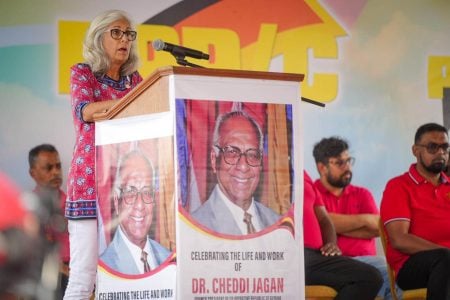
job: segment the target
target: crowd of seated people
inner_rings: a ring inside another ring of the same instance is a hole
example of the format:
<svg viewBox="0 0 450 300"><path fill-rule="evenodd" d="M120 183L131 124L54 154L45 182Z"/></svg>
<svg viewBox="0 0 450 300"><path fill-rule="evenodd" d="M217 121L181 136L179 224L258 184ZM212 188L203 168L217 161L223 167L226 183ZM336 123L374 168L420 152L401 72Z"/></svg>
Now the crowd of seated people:
<svg viewBox="0 0 450 300"><path fill-rule="evenodd" d="M315 145L314 154L319 177L313 186L309 176L305 173L304 198L305 275L307 285L325 285L334 288L337 293L336 299L351 299L342 296L350 283L357 287L361 283L342 276L347 273L345 267L336 270L327 263L326 273L311 255L312 251L309 245L314 212L319 222L322 236L329 237L320 241L320 234L315 237L319 240L313 249L317 250L314 255L323 261L341 255L362 263L366 276L358 279L371 281L371 285L366 287L365 294L358 292L358 299L373 299L377 294L384 299L391 299L391 292L397 295L393 299L402 299L402 292L424 289L423 299L450 299L450 220L448 212L450 208L450 181L448 168L450 147L447 128L435 123L427 123L420 126L415 133L412 149L412 153L416 160L404 174L394 177L387 182L380 204L379 213L371 193L367 189L350 185L352 176L351 167L355 160L349 155L347 142L337 137L325 138ZM376 254L374 239L380 235L379 223L386 239L386 262L393 271L396 288L390 292L385 260ZM351 275L361 271L353 265ZM312 200L314 209L310 208ZM326 228L321 224L328 224Z"/></svg>
<svg viewBox="0 0 450 300"><path fill-rule="evenodd" d="M416 159L406 172L389 180L384 190L379 209L370 191L366 188L352 185L352 166L356 160L350 156L348 141L336 136L324 138L315 144L313 152L319 177L314 182L308 173L304 171L304 203L303 207L305 274L305 285L325 285L336 290L336 299L392 299L387 272L387 263L393 269L397 286L395 293L401 300L401 290L426 289L426 299L450 299L450 219L447 214L450 209L450 180L448 167L450 147L447 128L435 123L427 123L417 129L412 147L412 153ZM0 236L9 241L8 246L0 245L0 299L13 299L18 295L27 295L37 288L40 279L38 274L46 255L56 244L60 255L60 263L68 263L68 248L67 227L49 228L50 220L53 225L56 218L60 218L65 196L61 189L62 173L58 152L52 145L44 144L35 147L29 151L30 175L36 183L34 193L43 204L47 219L43 218L42 210L30 211L26 209L22 195L14 184L4 174L0 174ZM380 236L379 223L387 238L386 255L376 252L376 238ZM59 286L48 292L61 297L67 280L60 273ZM29 252L30 247L24 245L35 245L33 256ZM13 271L21 277L6 276Z"/></svg>

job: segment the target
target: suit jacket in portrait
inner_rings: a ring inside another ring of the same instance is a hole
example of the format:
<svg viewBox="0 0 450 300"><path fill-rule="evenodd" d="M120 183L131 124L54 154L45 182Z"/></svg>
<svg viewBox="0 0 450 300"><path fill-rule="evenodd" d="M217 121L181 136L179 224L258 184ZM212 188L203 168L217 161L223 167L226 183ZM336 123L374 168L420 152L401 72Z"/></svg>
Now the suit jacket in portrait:
<svg viewBox="0 0 450 300"><path fill-rule="evenodd" d="M235 221L231 212L223 201L219 195L219 186L216 185L207 201L202 204L199 208L192 213L193 218L201 224L214 231L225 234L242 235L242 233ZM263 229L275 223L280 217L279 215L269 208L254 200L256 211Z"/></svg>
<svg viewBox="0 0 450 300"><path fill-rule="evenodd" d="M122 237L119 233L119 230L116 230L114 237L111 242L103 253L101 254L100 259L107 265L114 270L122 273L131 275L140 274L139 270L136 265L135 261L125 242ZM165 261L170 254L170 251L161 245L157 242L147 237L149 242L158 266Z"/></svg>

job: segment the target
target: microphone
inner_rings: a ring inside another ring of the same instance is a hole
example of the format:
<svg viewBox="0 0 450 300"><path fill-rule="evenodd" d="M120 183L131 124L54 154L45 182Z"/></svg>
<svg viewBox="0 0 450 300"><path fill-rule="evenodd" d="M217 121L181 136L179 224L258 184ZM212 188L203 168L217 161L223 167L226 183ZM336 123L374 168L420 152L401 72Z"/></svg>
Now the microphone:
<svg viewBox="0 0 450 300"><path fill-rule="evenodd" d="M209 58L209 54L206 54L200 51L180 46L171 44L163 41L161 39L157 39L152 42L152 44L153 48L157 51L163 50L169 52L176 57L180 57L184 58L186 56L198 59L203 59L208 60Z"/></svg>

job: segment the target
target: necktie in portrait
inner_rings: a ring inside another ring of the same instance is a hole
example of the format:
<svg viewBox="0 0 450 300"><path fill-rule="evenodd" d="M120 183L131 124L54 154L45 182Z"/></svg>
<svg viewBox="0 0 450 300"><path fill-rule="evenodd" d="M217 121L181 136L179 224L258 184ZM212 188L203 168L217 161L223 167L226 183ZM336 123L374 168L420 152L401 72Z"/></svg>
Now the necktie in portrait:
<svg viewBox="0 0 450 300"><path fill-rule="evenodd" d="M148 255L146 251L142 250L141 256L141 260L143 263L144 269L144 273L150 272L151 270L151 269L147 260L147 257Z"/></svg>
<svg viewBox="0 0 450 300"><path fill-rule="evenodd" d="M250 213L246 212L245 211L243 222L246 223L247 227L247 234L251 234L256 232L255 228L252 222L252 215Z"/></svg>

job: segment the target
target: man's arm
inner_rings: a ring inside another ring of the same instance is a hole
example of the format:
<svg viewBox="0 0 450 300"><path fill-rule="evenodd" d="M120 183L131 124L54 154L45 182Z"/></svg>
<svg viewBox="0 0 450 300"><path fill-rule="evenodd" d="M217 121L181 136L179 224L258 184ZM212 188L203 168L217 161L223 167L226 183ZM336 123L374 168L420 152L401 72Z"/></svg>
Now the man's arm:
<svg viewBox="0 0 450 300"><path fill-rule="evenodd" d="M374 238L379 236L379 231L378 227L379 221L379 214L347 214L329 213L330 218L334 225L337 234L356 238L369 239Z"/></svg>
<svg viewBox="0 0 450 300"><path fill-rule="evenodd" d="M330 256L341 255L342 253L337 245L337 239L336 234L333 223L329 217L327 212L324 206L315 206L314 208L316 217L317 217L321 231L323 243L323 245L320 250L324 256Z"/></svg>
<svg viewBox="0 0 450 300"><path fill-rule="evenodd" d="M409 221L398 220L390 222L385 226L390 244L395 249L406 254L410 255L416 253L420 251L429 250L440 248L444 248L442 246L433 243L427 240L421 238L415 235L409 233L409 229L410 225Z"/></svg>

